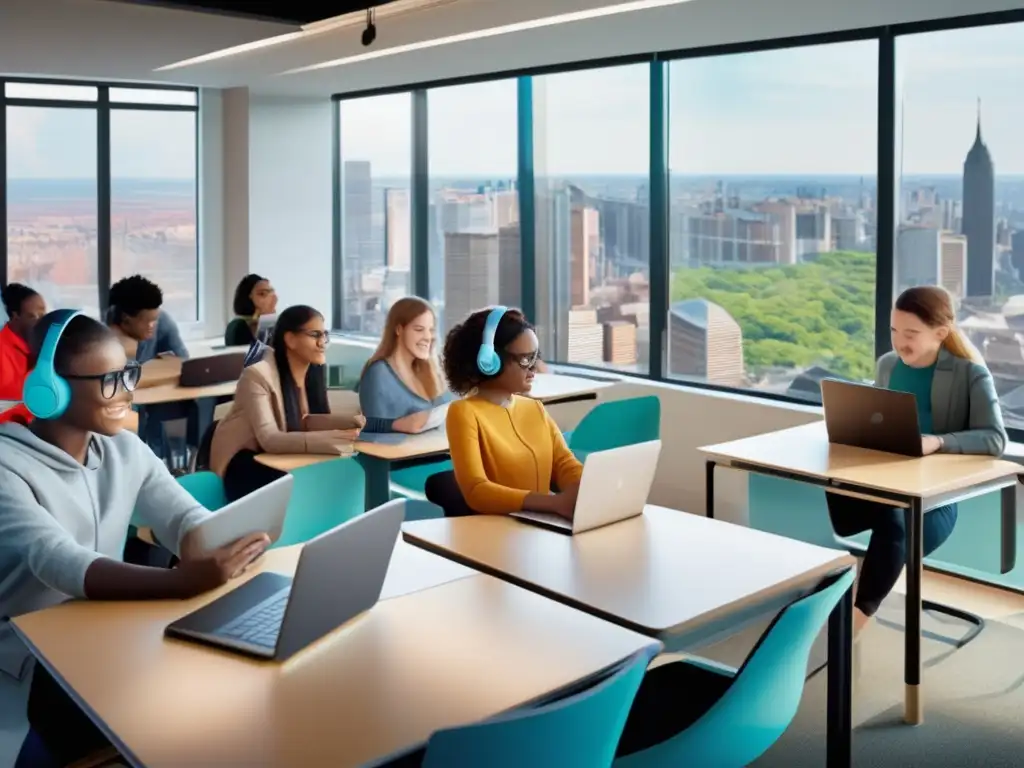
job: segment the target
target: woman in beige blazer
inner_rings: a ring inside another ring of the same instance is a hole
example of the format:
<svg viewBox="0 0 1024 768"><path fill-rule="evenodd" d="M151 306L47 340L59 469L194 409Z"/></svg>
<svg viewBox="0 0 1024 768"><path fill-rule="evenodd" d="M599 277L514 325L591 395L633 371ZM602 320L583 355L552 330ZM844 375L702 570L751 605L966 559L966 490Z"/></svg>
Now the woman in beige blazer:
<svg viewBox="0 0 1024 768"><path fill-rule="evenodd" d="M325 374L326 356L325 351L329 338L322 315L313 308L299 305L288 308L278 316L272 342L272 347L261 361L246 368L239 380L231 411L216 427L211 447L210 468L223 478L227 497L233 501L274 480L283 473L256 462L258 453L309 453L343 455L350 452L364 422L360 416L338 420L338 429L306 431L306 419L311 414L329 414Z"/></svg>

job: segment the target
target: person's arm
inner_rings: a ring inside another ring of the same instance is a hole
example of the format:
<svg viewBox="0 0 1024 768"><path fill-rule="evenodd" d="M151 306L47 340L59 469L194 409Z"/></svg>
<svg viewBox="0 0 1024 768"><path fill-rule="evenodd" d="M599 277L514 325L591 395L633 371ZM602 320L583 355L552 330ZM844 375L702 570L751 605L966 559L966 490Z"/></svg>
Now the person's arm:
<svg viewBox="0 0 1024 768"><path fill-rule="evenodd" d="M158 337L156 354L170 352L180 359L184 360L189 358L189 352L181 338L180 332L176 322L171 315L164 310L161 310L158 326Z"/></svg>
<svg viewBox="0 0 1024 768"><path fill-rule="evenodd" d="M113 560L79 544L36 500L30 488L21 478L9 473L1 473L0 478L0 558L6 562L21 560L39 581L54 590L70 597L111 600L122 599L172 598L186 596L187 579L173 569L129 565Z"/></svg>
<svg viewBox="0 0 1024 768"><path fill-rule="evenodd" d="M548 427L552 444L552 475L558 489L563 492L571 490L578 486L582 476L583 466L566 444L564 436L556 423L541 403L537 400L537 405L542 411Z"/></svg>
<svg viewBox="0 0 1024 768"><path fill-rule="evenodd" d="M255 369L245 369L236 387L235 402L240 407L252 430L261 449L266 452L279 454L312 452L307 444L309 438L318 433L308 432L290 432L280 430L274 416L273 403L274 394L265 380Z"/></svg>
<svg viewBox="0 0 1024 768"><path fill-rule="evenodd" d="M522 510L527 499L534 496L541 498L542 494L533 494L526 490L511 488L491 481L486 475L480 450L480 426L474 414L467 408L458 408L456 404L449 409L446 421L446 428L456 481L468 506L476 512L486 514L505 514ZM536 507L531 504L530 508L539 511L548 511Z"/></svg>
<svg viewBox="0 0 1024 768"><path fill-rule="evenodd" d="M387 405L391 398L394 382L388 380L392 378L383 368L384 363L375 362L364 371L358 384L358 389L360 409L366 419L366 425L364 431L372 433L384 433L394 431L395 418L389 417Z"/></svg>
<svg viewBox="0 0 1024 768"><path fill-rule="evenodd" d="M0 345L0 400L18 401L22 399L24 381L26 373L18 364L13 350L8 349L6 345Z"/></svg>
<svg viewBox="0 0 1024 768"><path fill-rule="evenodd" d="M987 368L980 364L976 364L972 366L969 394L968 430L937 435L941 441L939 452L947 453L1001 456L1006 447L1007 436L997 395L992 377Z"/></svg>

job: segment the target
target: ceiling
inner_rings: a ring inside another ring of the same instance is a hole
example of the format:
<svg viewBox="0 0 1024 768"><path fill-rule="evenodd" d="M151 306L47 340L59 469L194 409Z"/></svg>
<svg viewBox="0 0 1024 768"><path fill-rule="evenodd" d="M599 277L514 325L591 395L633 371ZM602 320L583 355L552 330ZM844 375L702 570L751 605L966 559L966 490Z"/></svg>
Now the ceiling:
<svg viewBox="0 0 1024 768"><path fill-rule="evenodd" d="M697 0L416 50L298 74L283 74L288 70L452 35L475 32L524 21L619 4L625 0L394 0L377 9L377 40L367 49L360 41L365 16L360 12L337 28L298 36L301 22L320 13L309 2L204 0L135 3L122 0L0 0L0 73L26 75L175 83L220 88L247 86L257 93L298 97L317 96L640 53L802 35L994 11L1024 8L1024 0L925 0ZM296 39L233 56L160 72L160 67L225 49L287 34ZM287 23L169 7L200 4L252 9L291 19ZM330 15L353 4L327 1L321 5Z"/></svg>
<svg viewBox="0 0 1024 768"><path fill-rule="evenodd" d="M238 17L244 17L295 24L306 24L349 13L365 11L368 7L382 5L392 0L273 0L109 0L113 2L127 2L142 5L152 5L185 10L203 11Z"/></svg>

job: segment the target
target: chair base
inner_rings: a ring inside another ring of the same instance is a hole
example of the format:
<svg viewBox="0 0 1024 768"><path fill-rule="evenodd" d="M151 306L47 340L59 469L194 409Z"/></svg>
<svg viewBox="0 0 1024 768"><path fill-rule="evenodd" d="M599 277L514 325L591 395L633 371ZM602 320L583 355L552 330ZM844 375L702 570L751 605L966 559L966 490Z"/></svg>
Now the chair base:
<svg viewBox="0 0 1024 768"><path fill-rule="evenodd" d="M927 600L922 600L922 611L944 614L962 621L973 626L961 639L953 643L957 649L963 648L970 642L980 635L986 624L985 620L976 614L953 607Z"/></svg>

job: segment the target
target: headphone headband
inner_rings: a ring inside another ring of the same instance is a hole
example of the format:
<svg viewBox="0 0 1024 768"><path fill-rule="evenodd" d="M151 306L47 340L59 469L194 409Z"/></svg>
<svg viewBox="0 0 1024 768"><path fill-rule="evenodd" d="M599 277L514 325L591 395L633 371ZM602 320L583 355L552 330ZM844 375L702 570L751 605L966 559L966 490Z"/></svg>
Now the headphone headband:
<svg viewBox="0 0 1024 768"><path fill-rule="evenodd" d="M487 376L497 375L501 369L501 360L494 346L496 333L501 320L507 311L507 307L501 306L495 306L489 313L485 322L482 341L477 360L478 371Z"/></svg>

